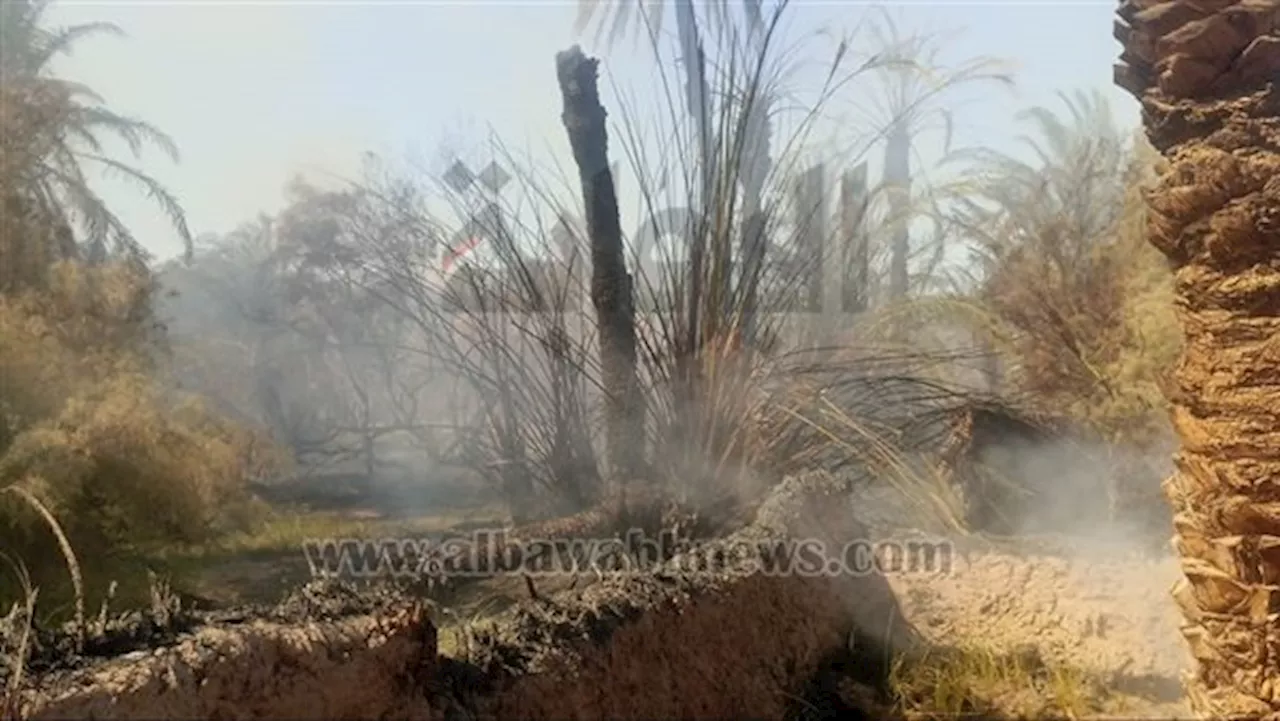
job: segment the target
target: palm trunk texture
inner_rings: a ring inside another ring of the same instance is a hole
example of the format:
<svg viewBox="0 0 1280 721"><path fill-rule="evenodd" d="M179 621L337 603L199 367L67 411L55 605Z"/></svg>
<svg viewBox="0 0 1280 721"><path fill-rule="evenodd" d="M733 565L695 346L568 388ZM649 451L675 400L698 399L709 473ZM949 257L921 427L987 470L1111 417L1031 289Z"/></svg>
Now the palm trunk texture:
<svg viewBox="0 0 1280 721"><path fill-rule="evenodd" d="M1168 257L1175 274L1178 313L1184 333L1184 347L1170 400L1181 447L1164 491L1175 512L1175 541L1184 574L1173 594L1185 618L1183 631L1198 665L1185 681L1193 710L1216 718L1280 716L1280 98L1280 0L1124 0L1115 33L1124 47L1115 81L1141 100L1146 136L1170 163L1148 195L1148 240Z"/></svg>

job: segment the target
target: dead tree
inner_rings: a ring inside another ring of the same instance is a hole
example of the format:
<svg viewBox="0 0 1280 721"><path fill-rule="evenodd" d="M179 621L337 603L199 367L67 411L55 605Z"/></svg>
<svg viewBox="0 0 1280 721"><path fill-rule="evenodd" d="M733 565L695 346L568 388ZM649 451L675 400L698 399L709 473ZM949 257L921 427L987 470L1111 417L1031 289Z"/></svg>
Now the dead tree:
<svg viewBox="0 0 1280 721"><path fill-rule="evenodd" d="M595 310L601 357L602 383L606 396L606 430L610 475L620 483L636 478L644 466L644 409L636 367L636 342L632 281L626 267L615 185L608 162L606 112L600 102L598 91L598 60L586 57L577 45L556 55L557 75L563 99L563 119L581 181L591 262L591 297Z"/></svg>

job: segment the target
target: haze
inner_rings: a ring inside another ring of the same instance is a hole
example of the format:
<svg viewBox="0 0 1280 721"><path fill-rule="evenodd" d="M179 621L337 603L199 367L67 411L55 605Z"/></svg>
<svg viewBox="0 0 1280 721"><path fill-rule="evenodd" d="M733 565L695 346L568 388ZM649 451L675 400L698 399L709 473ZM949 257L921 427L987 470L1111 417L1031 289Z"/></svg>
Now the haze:
<svg viewBox="0 0 1280 721"><path fill-rule="evenodd" d="M129 36L85 40L59 71L96 89L113 109L149 120L173 136L184 155L177 167L155 152L139 165L174 191L186 207L193 233L223 233L260 213L279 210L284 183L300 172L315 180L354 177L366 150L438 172L442 148L483 164L493 138L532 163L570 167L554 70L554 53L580 40L588 53L604 57L606 107L617 108L616 92L628 96L633 112L663 112L636 102L656 74L652 50L640 41L605 46L592 36L574 37L575 2L390 2L62 2L50 9L54 23L116 22ZM1053 104L1055 92L1098 89L1110 97L1121 128L1135 126L1137 105L1109 84L1116 49L1110 38L1111 3L899 2L891 6L904 32L938 31L950 34L939 61L952 63L983 54L1016 62L1016 94L987 87L954 95L954 144L1017 151L1015 113L1031 105ZM182 250L176 234L145 196L106 177L99 185L108 202L159 260ZM814 31L852 32L872 7L860 2L794 2L785 29L789 44L812 37ZM815 61L799 69L793 83L819 84L830 48L814 48ZM848 88L821 132L839 134L843 109L857 108L859 88ZM918 163L923 167L939 155L926 144ZM662 34L674 37L674 22L666 22ZM868 157L876 174L877 150Z"/></svg>

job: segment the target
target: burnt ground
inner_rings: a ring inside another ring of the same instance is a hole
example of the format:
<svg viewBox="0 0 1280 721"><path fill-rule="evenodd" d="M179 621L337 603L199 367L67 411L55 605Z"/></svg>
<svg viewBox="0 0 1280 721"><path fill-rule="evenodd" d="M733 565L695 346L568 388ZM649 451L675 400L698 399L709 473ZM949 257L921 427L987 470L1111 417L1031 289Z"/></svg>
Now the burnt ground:
<svg viewBox="0 0 1280 721"><path fill-rule="evenodd" d="M274 604L245 604L214 610L199 610L183 607L181 597L158 583L152 607L88 619L83 633L74 622L51 626L35 623L30 633L27 673L36 675L72 671L89 667L101 661L171 646L200 629L209 626L233 626L259 621L298 625L385 613L407 599L401 588L390 584L356 584L348 582L322 580L309 582L292 590ZM7 650L16 648L22 629L17 627L16 616L0 627L0 646ZM0 667L0 687L7 685L12 668L6 664Z"/></svg>
<svg viewBox="0 0 1280 721"><path fill-rule="evenodd" d="M680 563L636 574L623 574L550 596L535 593L490 621L464 623L462 644L450 654L439 654L438 629L421 614L421 604L385 587L360 593L340 583L312 583L277 606L191 613L180 623L197 625L185 634L172 622L176 643L104 660L66 650L65 632L45 634L37 664L45 670L30 677L23 698L34 718L179 717L291 718L322 713L334 716L440 718L459 711L480 718L722 717L752 715L782 719L797 707L812 708L800 694L847 645L855 628L885 628L898 640L911 637L882 578L845 576L786 577L718 571L689 574ZM760 508L756 521L733 535L739 544L798 535L801 529L818 529L828 541L857 534L856 522L828 500L831 493L847 493L847 484L825 474L811 474L784 482ZM161 642L160 633L145 638L123 621L100 630L97 648ZM354 612L361 615L335 621L330 618Z"/></svg>
<svg viewBox="0 0 1280 721"><path fill-rule="evenodd" d="M937 649L927 673L892 667L885 653L869 653L864 646L827 652L805 686L794 690L787 715L797 718L840 718L848 714L926 716L962 712L998 716L1061 712L1059 707L1074 702L1077 715L1184 716L1177 675L1187 666L1168 589L1178 576L1173 559L1122 539L1081 538L953 539L957 553L948 572L889 573L886 578L906 621ZM29 674L46 677L87 669L108 659L139 658L197 636L203 628L233 629L263 622L298 627L348 618L376 617L422 596L422 588L307 580L305 562L296 550L256 551L237 558L223 558L195 579L194 587L222 589L220 600L202 598L204 609L159 586L148 608L91 619L83 648L77 649L74 627L36 628ZM636 617L615 606L590 619L571 609L557 612L547 598L609 593L592 577L538 579L533 600L524 579L505 577L467 583L431 599L445 671L435 683L459 693L536 668L534 650L577 634L594 643ZM873 535L887 539L913 537L920 532L899 516L896 527L876 526ZM376 506L346 510L376 533L382 518ZM450 512L428 525L470 527L482 522ZM495 617L507 619L500 638L477 621ZM881 498L857 501L864 510L883 504ZM1058 669L1072 669L1070 680Z"/></svg>

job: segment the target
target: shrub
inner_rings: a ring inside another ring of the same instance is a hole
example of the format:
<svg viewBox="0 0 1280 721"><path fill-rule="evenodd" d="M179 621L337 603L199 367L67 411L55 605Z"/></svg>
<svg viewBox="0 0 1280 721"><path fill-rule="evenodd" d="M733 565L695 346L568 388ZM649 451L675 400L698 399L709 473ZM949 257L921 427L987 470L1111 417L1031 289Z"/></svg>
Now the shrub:
<svg viewBox="0 0 1280 721"><path fill-rule="evenodd" d="M90 267L64 261L53 268L48 289L0 297L0 488L22 483L52 510L81 553L144 548L155 543L198 542L250 520L251 504L245 490L247 477L258 466L275 462L250 430L235 426L204 408L197 400L171 392L156 378L162 349L149 309L149 275L135 268L118 265ZM14 499L0 503L0 534L7 546L31 549L47 545L47 531L26 506Z"/></svg>

